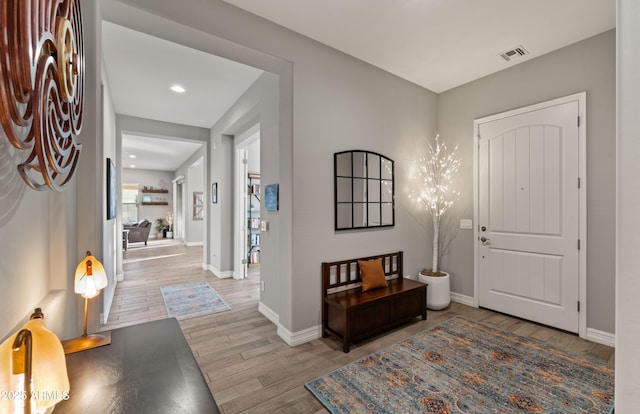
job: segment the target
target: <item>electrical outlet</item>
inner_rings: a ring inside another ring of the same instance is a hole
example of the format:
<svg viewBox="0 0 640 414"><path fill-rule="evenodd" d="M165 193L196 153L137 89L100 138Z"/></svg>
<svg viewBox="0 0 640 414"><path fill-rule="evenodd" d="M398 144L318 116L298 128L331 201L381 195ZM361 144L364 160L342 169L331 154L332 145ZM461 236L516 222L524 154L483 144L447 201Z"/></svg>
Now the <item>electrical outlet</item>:
<svg viewBox="0 0 640 414"><path fill-rule="evenodd" d="M264 292L265 290L265 281L263 280L262 279L260 283L261 291Z"/></svg>

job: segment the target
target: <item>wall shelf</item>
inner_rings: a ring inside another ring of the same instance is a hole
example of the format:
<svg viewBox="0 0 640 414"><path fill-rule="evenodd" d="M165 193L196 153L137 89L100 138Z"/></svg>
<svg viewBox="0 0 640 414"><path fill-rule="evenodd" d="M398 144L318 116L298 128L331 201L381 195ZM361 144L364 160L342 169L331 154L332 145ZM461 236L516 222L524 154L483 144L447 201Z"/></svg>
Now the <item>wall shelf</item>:
<svg viewBox="0 0 640 414"><path fill-rule="evenodd" d="M141 192L144 193L168 193L168 190L160 189L142 189Z"/></svg>
<svg viewBox="0 0 640 414"><path fill-rule="evenodd" d="M142 205L157 205L155 206L164 205L168 205L168 202L164 201L165 202L142 202Z"/></svg>

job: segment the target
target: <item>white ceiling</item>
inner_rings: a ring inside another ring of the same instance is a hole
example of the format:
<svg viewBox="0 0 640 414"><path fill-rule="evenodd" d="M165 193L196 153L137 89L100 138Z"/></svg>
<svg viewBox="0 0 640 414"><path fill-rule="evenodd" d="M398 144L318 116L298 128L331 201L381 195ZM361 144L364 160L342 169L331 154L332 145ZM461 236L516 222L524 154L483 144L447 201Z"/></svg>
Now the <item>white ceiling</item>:
<svg viewBox="0 0 640 414"><path fill-rule="evenodd" d="M103 20L102 34L103 54L110 89L116 113L149 119L207 128L212 127L261 74L261 70L138 32ZM203 145L178 140L162 139L125 134L123 138L123 166L144 169L174 171ZM183 94L177 94L169 89L174 84L181 84L187 91ZM129 159L128 155L135 155L136 159Z"/></svg>
<svg viewBox="0 0 640 414"><path fill-rule="evenodd" d="M615 27L615 0L325 0L321 1L279 0L223 0L323 43L438 93L582 40ZM210 128L262 73L260 70L103 21L102 37L105 66L116 113L188 125ZM136 168L171 170L169 156L181 165L192 153L183 153L184 160L177 160L179 153L190 147L183 142L162 141L161 149L152 138L126 136L123 141L123 149L137 150ZM510 62L502 60L500 52L522 45L530 54ZM188 91L180 96L168 88L177 82ZM145 151L149 153L149 164L143 162Z"/></svg>
<svg viewBox="0 0 640 414"><path fill-rule="evenodd" d="M302 1L298 0L224 0L230 3L367 62L438 93L501 70L611 29L615 27L615 0L347 0ZM502 52L521 45L531 53L517 61L507 62L499 56Z"/></svg>
<svg viewBox="0 0 640 414"><path fill-rule="evenodd" d="M143 136L128 134L123 134L122 141L122 166L125 168L131 168L152 170L175 171L197 151L203 146L203 144L175 139L169 139Z"/></svg>
<svg viewBox="0 0 640 414"><path fill-rule="evenodd" d="M103 54L110 88L115 108L117 113L144 118L207 128L212 127L229 108L263 72L261 70L132 30L103 20L102 35ZM185 94L177 94L169 89L174 84L181 84L186 90Z"/></svg>

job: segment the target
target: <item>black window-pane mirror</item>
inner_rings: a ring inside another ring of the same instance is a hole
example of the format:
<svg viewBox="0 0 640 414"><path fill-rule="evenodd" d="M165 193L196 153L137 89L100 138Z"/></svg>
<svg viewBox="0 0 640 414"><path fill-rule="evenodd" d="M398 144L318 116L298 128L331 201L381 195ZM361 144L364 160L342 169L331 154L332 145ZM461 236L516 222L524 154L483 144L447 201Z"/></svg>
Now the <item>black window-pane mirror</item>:
<svg viewBox="0 0 640 414"><path fill-rule="evenodd" d="M354 150L334 153L334 174L335 230L342 230L391 226L395 225L394 200L394 161L380 154L361 150Z"/></svg>

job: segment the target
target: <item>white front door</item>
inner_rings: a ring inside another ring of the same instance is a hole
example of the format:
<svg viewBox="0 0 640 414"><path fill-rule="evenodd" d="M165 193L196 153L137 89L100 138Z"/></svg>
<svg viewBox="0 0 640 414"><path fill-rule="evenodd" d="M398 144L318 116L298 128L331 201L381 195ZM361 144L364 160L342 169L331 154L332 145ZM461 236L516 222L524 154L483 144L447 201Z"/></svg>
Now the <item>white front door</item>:
<svg viewBox="0 0 640 414"><path fill-rule="evenodd" d="M579 332L579 310L580 268L579 245L580 232L579 157L579 99L566 102L537 105L535 110L525 109L476 121L478 144L478 227L477 231L478 301L480 306L573 332Z"/></svg>

